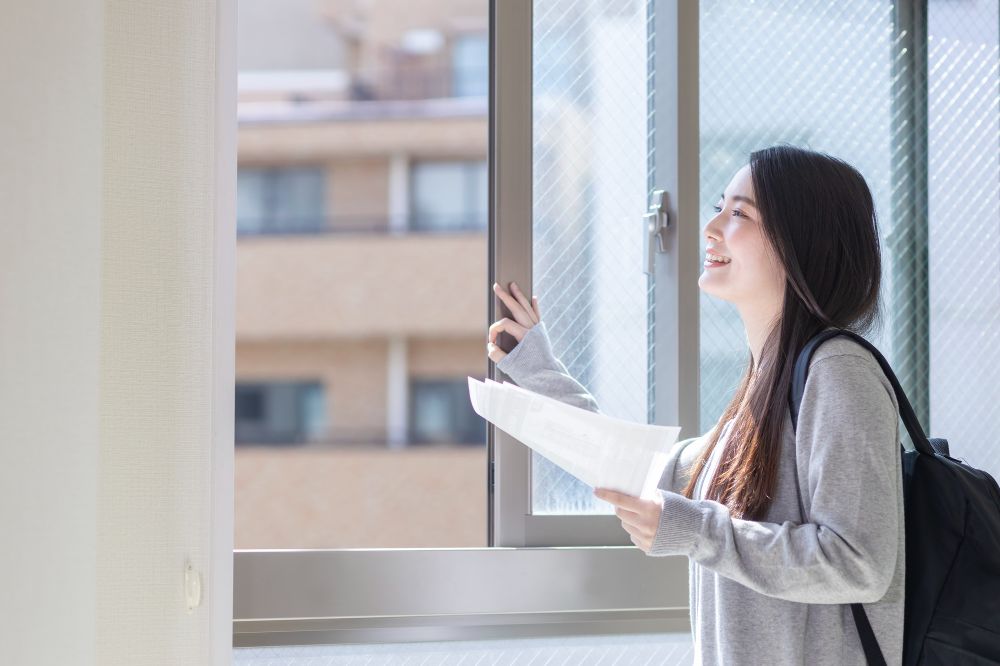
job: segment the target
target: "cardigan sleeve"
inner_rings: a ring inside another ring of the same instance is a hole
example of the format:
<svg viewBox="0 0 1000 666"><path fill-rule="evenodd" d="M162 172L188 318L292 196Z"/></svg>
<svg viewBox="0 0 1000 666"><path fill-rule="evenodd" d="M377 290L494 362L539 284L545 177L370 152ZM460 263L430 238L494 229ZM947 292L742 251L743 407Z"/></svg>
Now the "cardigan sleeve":
<svg viewBox="0 0 1000 666"><path fill-rule="evenodd" d="M649 555L685 554L698 563L763 594L787 600L806 603L837 603L874 602L883 597L891 582L897 559L901 494L901 464L898 437L898 408L887 379L873 359L842 353L815 361L811 366L804 393L795 444L799 477L808 481L801 493L808 494L806 522L762 522L733 518L727 506L711 500L692 500L669 490L661 490L662 513Z"/></svg>
<svg viewBox="0 0 1000 666"><path fill-rule="evenodd" d="M595 412L599 412L597 401L576 379L571 376L563 363L554 355L544 322L540 321L529 329L518 344L503 358L495 366L513 380L518 386L574 406Z"/></svg>
<svg viewBox="0 0 1000 666"><path fill-rule="evenodd" d="M503 358L495 366L513 380L517 385L568 404L599 413L599 406L593 395L569 374L564 364L554 355L544 322L540 322L528 330L520 342ZM686 485L691 466L708 439L695 437L676 442L671 449L658 486L662 489L680 491Z"/></svg>

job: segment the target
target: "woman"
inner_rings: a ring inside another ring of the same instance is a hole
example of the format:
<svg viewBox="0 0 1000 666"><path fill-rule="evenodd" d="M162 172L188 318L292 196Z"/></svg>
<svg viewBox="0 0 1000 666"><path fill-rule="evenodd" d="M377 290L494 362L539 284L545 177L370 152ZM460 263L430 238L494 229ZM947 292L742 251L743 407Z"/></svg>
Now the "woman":
<svg viewBox="0 0 1000 666"><path fill-rule="evenodd" d="M755 152L729 183L704 231L708 251L698 286L708 294L734 303L745 327L750 356L741 384L716 425L703 436L677 442L671 452L654 501L596 488L595 495L612 503L633 543L651 556L685 555L689 558L690 606L697 664L865 664L865 659L849 604L862 601L887 664L902 662L904 582L903 489L898 434L898 406L892 388L872 355L856 342L841 336L824 342L813 355L795 433L787 404L795 356L811 336L830 326L868 333L879 320L880 250L873 198L862 176L848 164L824 154L788 146L775 146ZM552 353L538 305L512 283L510 293L495 284L493 288L512 314L489 327L488 355L517 385L598 412L597 403ZM494 342L499 331L509 332L519 343L506 355Z"/></svg>

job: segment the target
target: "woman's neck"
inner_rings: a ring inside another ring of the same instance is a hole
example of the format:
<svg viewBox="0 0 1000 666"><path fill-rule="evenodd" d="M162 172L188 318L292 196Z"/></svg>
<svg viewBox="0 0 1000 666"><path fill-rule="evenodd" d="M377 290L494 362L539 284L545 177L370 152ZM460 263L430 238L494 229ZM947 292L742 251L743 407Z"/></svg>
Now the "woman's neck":
<svg viewBox="0 0 1000 666"><path fill-rule="evenodd" d="M748 344L752 355L754 372L756 372L762 353L764 344L773 324L778 321L780 314L780 305L776 306L769 304L755 304L751 306L737 307L744 324Z"/></svg>

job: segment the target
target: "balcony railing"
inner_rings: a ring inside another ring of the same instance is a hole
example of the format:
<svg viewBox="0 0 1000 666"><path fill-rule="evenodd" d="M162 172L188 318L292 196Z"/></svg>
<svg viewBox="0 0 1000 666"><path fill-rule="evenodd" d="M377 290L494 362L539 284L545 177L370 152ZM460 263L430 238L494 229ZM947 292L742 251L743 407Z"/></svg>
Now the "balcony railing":
<svg viewBox="0 0 1000 666"><path fill-rule="evenodd" d="M383 101L404 101L486 97L488 90L488 62L479 64L446 66L435 66L413 63L402 63L389 67L367 68L354 72L346 72L337 70L310 72L295 71L279 72L241 72L239 94L241 101L282 101L297 104L335 100L360 102Z"/></svg>
<svg viewBox="0 0 1000 666"><path fill-rule="evenodd" d="M384 431L379 431L372 429L341 427L337 433L311 438L300 434L291 436L279 434L250 437L235 437L236 446L248 448L261 447L342 449L347 450L369 449L424 448L440 446L450 446L470 448L486 445L485 421L481 433L464 435L458 433L437 438L419 435L410 430L402 443L390 442Z"/></svg>
<svg viewBox="0 0 1000 666"><path fill-rule="evenodd" d="M448 215L362 216L357 215L238 217L237 232L240 237L292 235L363 234L428 234L485 232L487 225L486 212Z"/></svg>
<svg viewBox="0 0 1000 666"><path fill-rule="evenodd" d="M298 72L241 72L237 121L242 125L273 124L300 122L359 121L410 118L487 117L488 65L484 64L459 68L404 65L399 67L368 69L353 73L343 72L308 73Z"/></svg>
<svg viewBox="0 0 1000 666"><path fill-rule="evenodd" d="M480 64L446 67L401 63L391 68L369 69L356 73L352 79L350 89L350 98L357 101L380 100L410 100L486 96L488 89L488 61Z"/></svg>

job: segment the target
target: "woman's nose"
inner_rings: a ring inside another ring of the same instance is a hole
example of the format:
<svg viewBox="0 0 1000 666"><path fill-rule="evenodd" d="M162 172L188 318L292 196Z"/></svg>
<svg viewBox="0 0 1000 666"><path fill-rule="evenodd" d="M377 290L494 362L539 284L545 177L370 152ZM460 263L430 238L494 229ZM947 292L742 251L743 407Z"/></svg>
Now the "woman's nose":
<svg viewBox="0 0 1000 666"><path fill-rule="evenodd" d="M721 240L721 235L715 223L717 216L715 216L706 224L703 230L703 233L706 239L717 241Z"/></svg>

